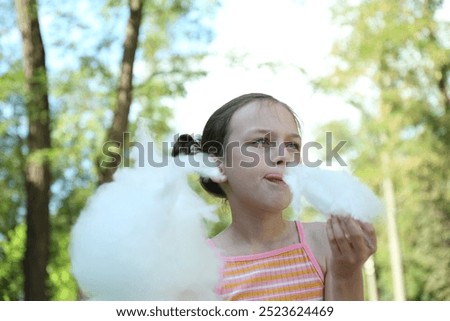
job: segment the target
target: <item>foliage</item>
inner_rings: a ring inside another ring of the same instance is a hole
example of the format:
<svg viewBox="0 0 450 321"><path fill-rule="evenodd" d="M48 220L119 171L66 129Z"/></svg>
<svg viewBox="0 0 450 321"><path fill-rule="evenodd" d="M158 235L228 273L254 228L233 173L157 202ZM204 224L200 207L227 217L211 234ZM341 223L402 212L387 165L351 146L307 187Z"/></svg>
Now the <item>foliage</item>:
<svg viewBox="0 0 450 321"><path fill-rule="evenodd" d="M115 105L122 43L124 38L128 11L128 1L63 2L52 0L39 1L39 16L45 45L49 78L52 127L52 148L49 152L53 181L50 205L51 217L51 241L48 286L52 300L73 300L77 298L77 286L70 272L70 262L68 248L71 228L90 195L95 191L97 182L96 162L101 152L106 130L111 124L112 109ZM211 38L211 33L200 17L213 14L218 2L198 0L186 1L146 1L136 61L133 102L129 119L132 138L139 117L148 118L151 131L160 139L169 132L170 100L185 95L185 85L188 81L204 75L199 63L207 53L207 45ZM6 19L0 28L0 146L0 187L2 191L0 198L0 293L3 300L23 300L23 285L22 264L26 227L23 222L25 198L23 175L27 121L25 113L22 88L23 78L20 38L15 20L14 7L9 1L0 0L0 14Z"/></svg>
<svg viewBox="0 0 450 321"><path fill-rule="evenodd" d="M0 198L0 300L18 300L23 298L22 289L23 285L22 264L23 255L25 248L25 235L26 227L23 223L25 212L25 191L23 175L24 161L23 153L25 136L24 127L25 110L23 106L22 88L16 80L22 81L23 77L19 63L15 62L11 65L10 72L0 76L0 147L2 151L0 155Z"/></svg>
<svg viewBox="0 0 450 321"><path fill-rule="evenodd" d="M20 224L8 232L5 238L0 239L1 248L0 253L0 300L19 300L23 299L23 283L22 262L25 249L25 242L26 224Z"/></svg>
<svg viewBox="0 0 450 321"><path fill-rule="evenodd" d="M349 1L339 2L334 9L335 20L347 28L347 36L336 43L333 52L334 69L331 73L316 81L316 86L326 91L338 92L362 113L361 127L354 133L359 142L355 147L356 155L351 164L357 174L379 191L383 179L387 174L394 180L397 209L397 222L400 236L407 300L449 300L450 286L447 275L450 264L450 254L447 249L450 242L450 222L449 167L448 162L450 138L449 76L448 69L450 62L450 27L448 22L436 20L436 11L443 5L442 1L403 0L399 1L366 0L353 4ZM375 257L380 298L384 300L392 299L391 275L385 228L382 221L377 226L380 247ZM381 155L389 155L390 162L388 170L383 169Z"/></svg>

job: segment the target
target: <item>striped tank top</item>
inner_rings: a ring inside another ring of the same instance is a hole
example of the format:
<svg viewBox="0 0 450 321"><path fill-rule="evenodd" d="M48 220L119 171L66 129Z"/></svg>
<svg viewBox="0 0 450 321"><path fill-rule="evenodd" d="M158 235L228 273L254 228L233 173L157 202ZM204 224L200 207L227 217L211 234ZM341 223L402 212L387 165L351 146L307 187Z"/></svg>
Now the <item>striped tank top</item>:
<svg viewBox="0 0 450 321"><path fill-rule="evenodd" d="M222 264L221 279L216 291L225 300L249 300L271 301L324 300L324 277L320 267L304 239L303 227L300 222L296 222L300 242L274 250L253 255L235 256L221 256L211 239L210 244L220 257Z"/></svg>

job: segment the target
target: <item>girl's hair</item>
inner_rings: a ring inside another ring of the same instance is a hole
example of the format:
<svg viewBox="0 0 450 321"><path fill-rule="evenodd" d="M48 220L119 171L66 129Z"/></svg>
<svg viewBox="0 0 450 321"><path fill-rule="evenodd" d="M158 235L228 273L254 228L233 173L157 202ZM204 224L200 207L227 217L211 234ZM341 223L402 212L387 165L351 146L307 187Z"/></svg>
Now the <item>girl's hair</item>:
<svg viewBox="0 0 450 321"><path fill-rule="evenodd" d="M189 134L180 135L174 145L172 152L172 156L176 156L180 154L193 154L200 152L219 157L224 156L224 148L227 144L230 133L229 128L230 121L235 112L244 106L254 101L262 101L280 104L286 108L293 116L300 130L300 124L296 115L288 105L279 101L272 96L260 93L250 93L235 98L216 110L210 117L206 124L200 141L195 139ZM200 182L204 189L211 194L218 197L226 198L226 195L219 185L208 178L201 177Z"/></svg>

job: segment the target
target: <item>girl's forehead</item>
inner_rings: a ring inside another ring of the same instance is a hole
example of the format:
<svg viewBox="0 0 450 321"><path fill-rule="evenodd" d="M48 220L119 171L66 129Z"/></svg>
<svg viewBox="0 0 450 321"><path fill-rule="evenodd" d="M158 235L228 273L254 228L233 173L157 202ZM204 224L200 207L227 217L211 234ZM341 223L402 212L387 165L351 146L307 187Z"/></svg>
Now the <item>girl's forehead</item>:
<svg viewBox="0 0 450 321"><path fill-rule="evenodd" d="M244 106L235 112L232 117L230 122L229 133L230 138L235 137L237 138L243 136L247 133L257 130L267 130L267 132L283 133L287 132L292 133L298 133L298 126L293 114L283 105L279 103L262 101L254 101Z"/></svg>

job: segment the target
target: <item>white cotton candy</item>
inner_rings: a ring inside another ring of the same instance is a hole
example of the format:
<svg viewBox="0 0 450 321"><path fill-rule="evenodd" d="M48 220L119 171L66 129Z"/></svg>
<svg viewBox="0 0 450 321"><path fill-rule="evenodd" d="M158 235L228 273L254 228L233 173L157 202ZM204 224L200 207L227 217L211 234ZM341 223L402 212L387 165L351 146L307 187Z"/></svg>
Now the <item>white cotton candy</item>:
<svg viewBox="0 0 450 321"><path fill-rule="evenodd" d="M350 215L355 218L367 222L371 222L375 217L383 212L383 206L381 202L368 186L359 181L356 177L345 171L339 171L327 170L316 167L308 167L302 164L295 167L288 168L284 179L289 186L293 195L292 204L295 213L300 213L302 206L302 197L316 209L325 215Z"/></svg>
<svg viewBox="0 0 450 321"><path fill-rule="evenodd" d="M91 198L73 228L70 250L73 274L84 294L93 300L218 300L214 291L218 281L220 262L208 244L203 219L214 217L215 208L205 203L189 186L187 180L188 173L196 171L207 177L221 177L218 167L196 166L195 163L204 163L203 153L190 158L192 165L188 164L188 156L177 158L167 157L168 165L161 167L148 166L121 169L116 172L113 182L102 185ZM182 162L187 167L179 167Z"/></svg>

